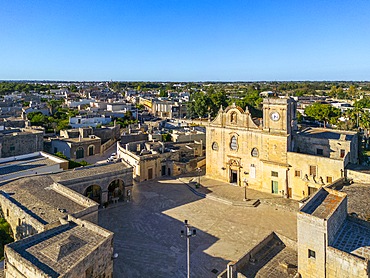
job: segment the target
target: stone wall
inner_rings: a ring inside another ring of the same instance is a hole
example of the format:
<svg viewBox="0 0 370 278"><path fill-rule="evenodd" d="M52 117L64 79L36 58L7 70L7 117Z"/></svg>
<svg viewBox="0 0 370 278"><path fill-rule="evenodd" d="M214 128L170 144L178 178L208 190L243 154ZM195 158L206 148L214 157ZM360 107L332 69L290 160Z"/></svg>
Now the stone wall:
<svg viewBox="0 0 370 278"><path fill-rule="evenodd" d="M105 142L105 143L101 145L100 152L102 154L113 145L116 144L116 140L115 139L111 139Z"/></svg>
<svg viewBox="0 0 370 278"><path fill-rule="evenodd" d="M72 215L76 218L80 218L86 220L87 220L93 223L98 224L98 212L99 204L87 197L67 187L57 183L53 183L50 187L51 188L55 191L64 196L85 207L87 208L83 210L75 213Z"/></svg>
<svg viewBox="0 0 370 278"><path fill-rule="evenodd" d="M350 278L368 278L370 273L370 265L369 261L362 259L352 255L329 246L327 249L326 258L326 277L329 278L345 277Z"/></svg>
<svg viewBox="0 0 370 278"><path fill-rule="evenodd" d="M102 174L96 175L90 177L78 178L59 182L63 185L83 195L85 194L87 188L92 185L97 185L101 187L102 194L101 199L102 204L108 201L108 187L111 182L118 179L122 180L124 185L125 189L131 189L133 182L133 175L132 168L128 167L121 170ZM89 167L94 167L93 165ZM68 175L68 173L65 174Z"/></svg>
<svg viewBox="0 0 370 278"><path fill-rule="evenodd" d="M289 185L292 189L292 195L293 199L300 199L308 196L309 192L309 187L317 189L323 186L330 184L330 180L334 181L342 177L344 165L342 160L336 160L326 157L313 155L309 155L300 153L288 152L288 164L292 166L289 171ZM310 166L316 166L316 175L310 175ZM300 176L296 176L296 172L300 172Z"/></svg>
<svg viewBox="0 0 370 278"><path fill-rule="evenodd" d="M76 152L78 148L82 147L84 150L84 158L89 156L89 152L88 150L89 146L94 146L94 151L93 155L100 154L101 145L101 141L100 138L93 139L93 138L87 141L75 142L74 141L72 145L71 143L70 152L70 158L72 159L76 159Z"/></svg>
<svg viewBox="0 0 370 278"><path fill-rule="evenodd" d="M102 143L104 143L111 139L116 141L120 139L120 125L118 124L113 127L99 128L94 128L93 133L95 135L101 138Z"/></svg>
<svg viewBox="0 0 370 278"><path fill-rule="evenodd" d="M317 155L317 149L323 149L323 156L335 159L343 160L345 158L341 158L341 150L345 150L345 156L347 156L348 162L354 163L354 164L358 162L357 147L357 135L353 133L353 139L350 141L345 140L346 136L345 134L341 135L338 135L338 139L332 139L320 138L308 136L301 135L300 136L298 132L297 137L294 141L295 145L294 151L307 154L313 155Z"/></svg>
<svg viewBox="0 0 370 278"><path fill-rule="evenodd" d="M122 145L132 142L144 141L148 141L148 134L140 133L136 133L134 134L126 134L121 136L121 141L120 141Z"/></svg>
<svg viewBox="0 0 370 278"><path fill-rule="evenodd" d="M326 234L325 220L318 218L312 216L301 212L297 213L297 227L298 249L298 271L301 275L302 278L320 278L325 277L325 264ZM315 251L315 258L309 256L309 250Z"/></svg>
<svg viewBox="0 0 370 278"><path fill-rule="evenodd" d="M100 243L96 248L79 260L73 262L73 268L68 269L62 277L86 277L86 271L89 267L92 272L93 277L99 277L112 278L113 274L113 261L112 257L113 253L113 233L89 222L77 219L69 215L66 221L61 219L61 224L68 224L68 221L72 221L78 225L84 227L97 233L105 238L104 242ZM18 278L47 278L51 277L28 260L23 256L15 251L11 247L5 246L6 260L5 277ZM56 228L34 236L22 240L22 242L16 242L11 244L14 245L20 244L25 245L39 239L47 238L61 228L57 227Z"/></svg>
<svg viewBox="0 0 370 278"><path fill-rule="evenodd" d="M20 155L44 150L43 149L43 131L36 132L38 131L33 131L31 132L22 132L7 134L0 137L1 152L0 157L7 157Z"/></svg>
<svg viewBox="0 0 370 278"><path fill-rule="evenodd" d="M352 179L354 182L361 183L370 183L370 174L366 172L356 171L347 169L346 172L346 176L348 179Z"/></svg>
<svg viewBox="0 0 370 278"><path fill-rule="evenodd" d="M326 226L327 224L327 245L329 245L333 244L336 236L343 224L346 219L347 215L347 197L346 197L332 214L327 221Z"/></svg>
<svg viewBox="0 0 370 278"><path fill-rule="evenodd" d="M0 190L0 204L3 211L5 219L9 224L16 240L18 240L37 233L44 231L47 223L41 219L37 219L37 216L33 215L32 216L32 212L25 211L25 208L21 207L23 206L17 202L6 193Z"/></svg>
<svg viewBox="0 0 370 278"><path fill-rule="evenodd" d="M12 249L5 246L6 259L5 274L6 278L43 278L49 278L50 276L46 274L41 270L34 265Z"/></svg>

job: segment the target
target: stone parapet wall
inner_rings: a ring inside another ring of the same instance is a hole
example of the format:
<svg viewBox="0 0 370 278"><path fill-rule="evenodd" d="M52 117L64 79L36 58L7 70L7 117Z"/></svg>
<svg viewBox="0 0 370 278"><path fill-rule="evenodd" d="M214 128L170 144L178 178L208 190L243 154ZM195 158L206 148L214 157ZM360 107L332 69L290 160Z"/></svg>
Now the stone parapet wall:
<svg viewBox="0 0 370 278"><path fill-rule="evenodd" d="M9 195L2 191L0 191L0 201L1 207L4 213L4 217L9 224L13 232L15 239L18 240L37 233L44 231L45 227L48 223L43 221L42 219L36 219L37 216L26 210L19 204L14 200Z"/></svg>
<svg viewBox="0 0 370 278"><path fill-rule="evenodd" d="M332 247L328 246L326 252L326 277L329 278L345 277L350 278L369 278L370 265L369 261L357 257Z"/></svg>
<svg viewBox="0 0 370 278"><path fill-rule="evenodd" d="M46 274L29 261L19 254L12 249L5 246L5 252L7 256L6 259L6 264L5 277L8 278L45 278L49 278L50 276Z"/></svg>
<svg viewBox="0 0 370 278"><path fill-rule="evenodd" d="M347 179L351 179L355 182L360 183L370 183L370 173L358 171L352 170L347 169L346 171L346 175Z"/></svg>
<svg viewBox="0 0 370 278"><path fill-rule="evenodd" d="M97 203L93 200L87 197L86 197L79 193L61 184L57 183L53 183L50 187L51 188L55 191L62 195L87 208L90 207L96 207L100 204Z"/></svg>

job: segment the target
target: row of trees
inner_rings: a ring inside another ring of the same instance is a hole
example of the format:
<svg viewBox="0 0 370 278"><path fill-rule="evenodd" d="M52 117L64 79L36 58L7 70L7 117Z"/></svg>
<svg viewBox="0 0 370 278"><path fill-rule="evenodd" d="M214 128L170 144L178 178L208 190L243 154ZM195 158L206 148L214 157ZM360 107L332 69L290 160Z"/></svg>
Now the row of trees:
<svg viewBox="0 0 370 278"><path fill-rule="evenodd" d="M47 84L47 85L31 83L11 82L0 82L0 95L4 95L9 94L15 91L28 93L31 91L39 92L42 91L48 91L52 89L58 89L57 85Z"/></svg>
<svg viewBox="0 0 370 278"><path fill-rule="evenodd" d="M338 128L343 129L349 130L360 127L360 128L369 129L370 127L370 114L368 111L364 111L364 108L370 108L370 98L363 98L363 99L356 101L353 109L349 109L342 113L340 109L336 108L329 104L315 103L307 107L304 112L310 118L322 122L325 127L327 123L338 126ZM337 120L341 117L344 117L345 121L341 121Z"/></svg>
<svg viewBox="0 0 370 278"><path fill-rule="evenodd" d="M191 101L187 104L188 114L191 117L207 117L209 114L212 118L216 116L221 106L226 107L234 103L238 106L244 108L248 107L251 112L253 116L257 116L258 117L262 115L260 108L262 99L259 95L259 91L255 90L253 87L249 87L246 91L243 91L237 95L233 95L231 96L226 94L225 91L217 91L211 87L205 92L196 92L191 95Z"/></svg>

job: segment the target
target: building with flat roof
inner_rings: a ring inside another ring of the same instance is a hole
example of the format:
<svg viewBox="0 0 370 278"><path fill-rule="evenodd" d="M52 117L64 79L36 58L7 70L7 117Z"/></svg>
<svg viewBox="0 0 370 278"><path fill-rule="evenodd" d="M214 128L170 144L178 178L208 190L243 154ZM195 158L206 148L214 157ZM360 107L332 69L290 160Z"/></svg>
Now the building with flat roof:
<svg viewBox="0 0 370 278"><path fill-rule="evenodd" d="M54 226L59 224L59 218L62 218L69 214L76 217L86 217L91 221L97 223L97 217L98 203L62 185L57 183L48 175L41 175L39 176L21 178L7 183L1 186L0 195L0 204L4 214L5 219L9 223L14 235L15 239L20 239L49 229Z"/></svg>
<svg viewBox="0 0 370 278"><path fill-rule="evenodd" d="M30 237L23 239L7 245L5 249L6 256L5 277L20 277L25 278L48 277L102 277L111 278L113 274L113 233L87 221L68 216L66 220L61 220L59 226Z"/></svg>
<svg viewBox="0 0 370 278"><path fill-rule="evenodd" d="M44 132L45 131L31 128L9 128L0 130L0 158L16 156L41 151L43 151L43 140Z"/></svg>
<svg viewBox="0 0 370 278"><path fill-rule="evenodd" d="M0 158L0 183L11 180L16 178L35 175L49 173L55 173L63 171L68 169L68 161L64 159L54 156L44 152L35 152L28 154L5 158Z"/></svg>
<svg viewBox="0 0 370 278"><path fill-rule="evenodd" d="M3 182L0 191L0 205L5 219L9 224L16 242L5 247L5 277L17 278L50 277L113 277L113 233L98 226L98 208L100 204L114 203L129 197L132 186L132 168L122 162L118 162L79 168L64 172L23 176Z"/></svg>

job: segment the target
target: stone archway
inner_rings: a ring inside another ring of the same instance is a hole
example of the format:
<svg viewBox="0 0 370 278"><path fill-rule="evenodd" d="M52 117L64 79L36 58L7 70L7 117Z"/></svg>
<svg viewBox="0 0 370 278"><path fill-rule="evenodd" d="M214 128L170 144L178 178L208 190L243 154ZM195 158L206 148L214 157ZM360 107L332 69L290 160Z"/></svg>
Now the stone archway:
<svg viewBox="0 0 370 278"><path fill-rule="evenodd" d="M108 187L108 202L120 199L121 201L124 197L124 184L123 180L119 179L116 179L111 182Z"/></svg>
<svg viewBox="0 0 370 278"><path fill-rule="evenodd" d="M92 185L88 187L87 187L84 194L87 197L101 204L102 190L100 186L98 185Z"/></svg>

